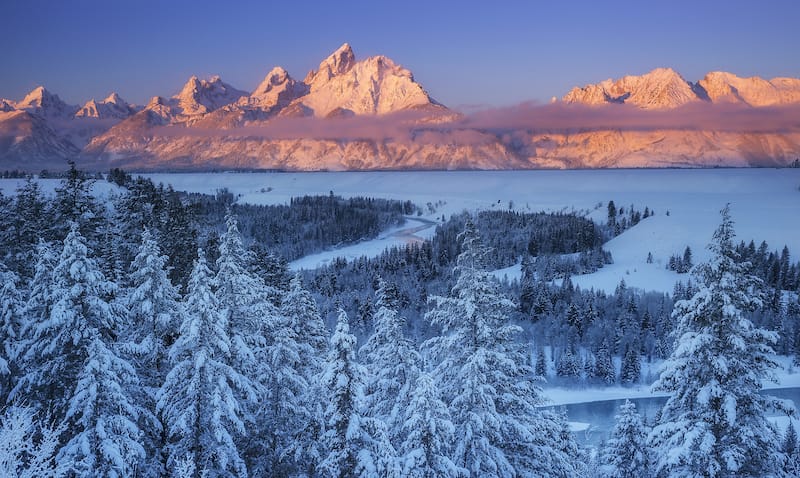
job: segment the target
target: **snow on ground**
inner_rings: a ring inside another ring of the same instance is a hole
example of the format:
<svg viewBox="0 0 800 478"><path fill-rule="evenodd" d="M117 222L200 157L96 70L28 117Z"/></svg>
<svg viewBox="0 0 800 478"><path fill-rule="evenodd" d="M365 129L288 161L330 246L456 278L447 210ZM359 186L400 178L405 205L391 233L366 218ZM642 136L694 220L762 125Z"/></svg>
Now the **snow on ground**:
<svg viewBox="0 0 800 478"><path fill-rule="evenodd" d="M638 384L630 387L616 385L607 387L581 386L564 387L558 386L551 387L546 385L543 388L543 394L548 406L555 406L611 400L664 397L669 394L651 392L651 384ZM775 360L780 364L780 368L776 371L776 382L766 381L762 384L763 389L767 390L789 388L800 388L800 367L793 364L793 357L775 356ZM643 364L643 373L653 379L657 378L661 362L655 362L651 364Z"/></svg>
<svg viewBox="0 0 800 478"><path fill-rule="evenodd" d="M421 242L430 237L435 230L436 222L425 219L412 217L406 217L406 224L386 231L373 240L368 241L306 256L290 263L289 268L294 271L315 269L331 263L335 258L342 257L351 260L365 256L378 256L386 249L407 244Z"/></svg>
<svg viewBox="0 0 800 478"><path fill-rule="evenodd" d="M632 204L639 210L649 207L656 214L606 244L615 262L593 274L574 277L573 282L581 287L612 291L623 278L628 286L671 293L675 281L686 278L665 269L669 256L682 253L687 245L691 247L696 263L709 257L705 248L719 222L719 211L730 202L739 240L767 241L773 251L788 245L796 260L800 245L800 222L796 219L800 204L800 169L659 169L653 170L504 171L398 172L153 174L148 176L157 182L171 183L178 190L212 193L226 187L244 202L256 204L283 204L293 196L335 193L344 197L363 196L411 200L426 211L423 217L433 220L466 210L512 209L529 212L582 211L596 221L606 221L608 200L626 209ZM390 242L384 237L358 246L347 246L344 255L379 254ZM336 255L328 251L325 256L294 267L311 267L315 260L320 264ZM648 252L653 254L654 264L645 263ZM500 272L512 278L512 270Z"/></svg>

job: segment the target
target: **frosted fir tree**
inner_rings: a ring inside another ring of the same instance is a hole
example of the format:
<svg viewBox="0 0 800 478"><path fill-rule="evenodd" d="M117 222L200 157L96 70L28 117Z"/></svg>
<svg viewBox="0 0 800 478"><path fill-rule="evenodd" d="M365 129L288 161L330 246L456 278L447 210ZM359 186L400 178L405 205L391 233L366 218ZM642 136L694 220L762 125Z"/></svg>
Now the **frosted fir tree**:
<svg viewBox="0 0 800 478"><path fill-rule="evenodd" d="M603 383L609 385L614 384L616 380L615 368L610 354L606 342L604 341L597 353L594 367L592 375Z"/></svg>
<svg viewBox="0 0 800 478"><path fill-rule="evenodd" d="M126 298L130 324L135 328L134 340L135 344L133 351L137 358L140 370L146 373L145 386L154 390L158 388L169 370L168 349L176 339L182 312L182 307L177 289L171 282L167 274L167 257L161 254L157 241L149 231L145 230L141 235L141 243L130 268L131 289Z"/></svg>
<svg viewBox="0 0 800 478"><path fill-rule="evenodd" d="M18 277L6 268L4 264L0 262L0 399L4 403L12 388L12 379L18 375L17 356L19 349L19 339L18 335L21 327L22 317L22 297L16 286Z"/></svg>
<svg viewBox="0 0 800 478"><path fill-rule="evenodd" d="M235 437L246 432L242 416L243 411L237 397L255 395L248 379L231 366L231 344L227 332L227 321L211 289L211 271L207 268L204 253L200 249L189 282L185 310L179 336L168 352L172 367L158 395L157 410L164 418L169 435L168 452L168 468L172 468L188 456L195 465L195 470L208 470L209 477L228 476L247 477L247 469L234 441Z"/></svg>
<svg viewBox="0 0 800 478"><path fill-rule="evenodd" d="M372 416L383 420L389 430L393 430L397 436L401 430L404 410L410 402L416 377L422 365L422 359L415 346L404 334L405 320L397 310L397 288L380 278L376 298L375 311L373 317L374 331L359 351L360 358L367 371L367 379L365 395L367 408Z"/></svg>
<svg viewBox="0 0 800 478"><path fill-rule="evenodd" d="M249 253L243 245L236 217L228 213L226 217L227 231L220 237L219 256L216 262L218 272L214 280L215 295L222 313L226 315L233 362L240 372L250 377L255 377L257 364L256 355L267 346L266 337L272 335L273 322L278 314L276 309L266 298L269 294L266 286L257 275L249 271Z"/></svg>
<svg viewBox="0 0 800 478"><path fill-rule="evenodd" d="M324 365L328 348L328 330L322 320L316 304L310 293L303 286L301 277L297 275L290 281L289 292L283 295L280 311L280 316L284 317L291 328L298 346L295 369L300 371L307 386L303 391L299 400L305 408L304 412L308 414L302 422L295 428L294 439L289 442L285 454L293 460L298 469L303 469L308 476L314 476L315 470L322 458L322 451L319 443L324 429L323 407L325 403L324 394L319 382L319 377Z"/></svg>
<svg viewBox="0 0 800 478"><path fill-rule="evenodd" d="M85 240L74 223L64 242L62 251L53 271L50 286L46 285L47 280L38 268L46 262L40 261L34 281L41 278L44 283L35 285L27 310L33 315L27 318L34 321L26 332L27 347L23 355L24 371L13 392L14 397L29 401L62 413L67 410L67 403L72 395L80 373L89 355L89 345L98 338L111 345L120 331L126 312L122 305L110 300L117 290L115 284L106 280L94 259L89 256Z"/></svg>
<svg viewBox="0 0 800 478"><path fill-rule="evenodd" d="M627 347L622 361L620 375L620 382L625 385L636 384L641 380L641 357L638 350L638 346L635 342L633 345Z"/></svg>
<svg viewBox="0 0 800 478"><path fill-rule="evenodd" d="M132 476L146 456L142 442L142 434L137 423L145 411L133 401L128 391L138 385L138 378L132 365L119 357L97 335L88 346L88 356L75 385L75 390L68 404L66 418L70 430L78 430L58 453L57 460L61 472L70 477L123 477Z"/></svg>
<svg viewBox="0 0 800 478"><path fill-rule="evenodd" d="M789 476L796 476L800 475L800 447L798 447L798 436L792 420L791 419L784 433L782 445L782 450L785 456L785 462L782 470Z"/></svg>
<svg viewBox="0 0 800 478"><path fill-rule="evenodd" d="M259 409L259 427L261 431L256 439L255 449L257 454L262 455L259 465L252 470L255 475L268 474L275 476L289 475L297 468L303 469L309 464L298 460L302 458L318 461L318 453L303 457L303 453L295 454L298 449L308 445L294 443L299 439L308 439L313 437L304 436L304 427L314 424L318 424L320 416L317 407L320 397L308 395L312 387L305 377L309 359L314 353L312 346L302 341L296 330L293 317L276 316L273 320L273 334L269 344L266 348L265 360L260 369L259 381L264 388L264 396Z"/></svg>
<svg viewBox="0 0 800 478"><path fill-rule="evenodd" d="M750 264L741 261L734 247L734 229L728 205L722 211L722 222L715 232L709 248L713 256L709 262L697 265L693 271L697 284L697 292L689 299L676 302L673 316L677 321L677 347L665 363L653 390L671 393L649 438L657 458L655 466L659 476L770 476L778 471L775 466L781 453L776 429L767 420L765 413L772 408L794 414L794 410L784 402L759 393L763 379L773 379L778 364L773 358L772 345L777 339L776 333L755 327L744 314L760 305L760 280L750 273Z"/></svg>
<svg viewBox="0 0 800 478"><path fill-rule="evenodd" d="M363 391L365 370L357 363L355 355L356 337L350 333L347 313L340 309L335 331L331 338L328 359L320 381L327 391L325 415L325 432L322 438L325 454L318 471L321 476L340 478L350 477L377 478L397 476L395 452L386 434L382 423L365 415L363 411Z"/></svg>
<svg viewBox="0 0 800 478"><path fill-rule="evenodd" d="M467 475L467 471L455 465L450 456L450 445L454 440L454 428L447 406L441 401L437 387L430 374L421 373L416 380L413 396L405 414L402 429L404 437L401 447L401 476L409 478L459 478Z"/></svg>
<svg viewBox="0 0 800 478"><path fill-rule="evenodd" d="M16 353L19 364L23 367L29 367L32 363L35 356L27 357L27 351L31 346L36 333L37 326L49 318L54 299L53 294L53 271L56 262L56 258L50 246L40 239L36 248L36 263L34 267L34 276L28 287L29 291L27 299L22 306L19 329L17 333ZM15 384L9 398L18 398L23 391Z"/></svg>
<svg viewBox="0 0 800 478"><path fill-rule="evenodd" d="M556 422L535 408L541 401L541 390L534 381L534 374L522 346L515 340L521 329L509 323L508 315L515 305L498 291L498 282L484 269L484 258L488 250L482 245L474 225L469 221L460 237L464 245L455 266L456 282L449 297L431 297L432 308L425 316L442 330L442 335L426 342L426 347L438 362L433 372L435 379L443 393L443 400L448 404L455 428L453 460L460 467L466 468L472 477L538 476L570 476L574 474L574 466L559 445Z"/></svg>
<svg viewBox="0 0 800 478"><path fill-rule="evenodd" d="M155 238L147 229L141 233L141 243L131 264L129 278L132 287L126 297L129 314L128 321L132 329L128 350L134 358L142 385L138 390L139 394L137 400L153 413L142 414L140 427L145 433L145 442L148 458L156 462L150 464L148 472L158 475L163 473L164 457L160 456L166 440L164 425L161 420L154 420L156 396L170 369L168 353L178 334L178 328L182 315L182 305L179 301L179 294L167 275L168 258L162 254Z"/></svg>
<svg viewBox="0 0 800 478"><path fill-rule="evenodd" d="M637 413L635 404L626 399L615 418L615 425L603 453L607 467L607 477L612 478L641 478L651 476L650 458L651 452L647 444L647 437L648 431L642 422L641 416Z"/></svg>
<svg viewBox="0 0 800 478"><path fill-rule="evenodd" d="M0 420L0 476L12 478L54 478L63 476L56 466L55 457L60 443L59 438L64 431L64 425L54 426L47 419L37 415L33 409L25 407L11 406L5 410Z"/></svg>

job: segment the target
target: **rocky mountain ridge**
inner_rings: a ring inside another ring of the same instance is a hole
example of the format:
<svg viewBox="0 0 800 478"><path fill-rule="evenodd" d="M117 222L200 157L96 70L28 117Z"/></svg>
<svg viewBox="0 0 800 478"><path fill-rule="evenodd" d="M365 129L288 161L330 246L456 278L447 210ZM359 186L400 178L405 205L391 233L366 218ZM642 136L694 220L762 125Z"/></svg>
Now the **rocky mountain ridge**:
<svg viewBox="0 0 800 478"><path fill-rule="evenodd" d="M359 60L346 42L299 82L281 67L273 67L251 93L235 88L217 76L205 80L192 76L173 97L155 96L144 107L131 106L114 92L102 101L90 100L81 107L69 105L40 86L20 101L0 100L0 169L62 168L66 160L75 159L85 168L104 170L117 166L146 170L240 169L337 170L361 169L478 169L620 167L771 166L790 164L800 155L800 125L797 121L775 131L758 128L750 131L740 126L733 130L707 123L700 127L619 125L613 122L604 127L581 125L585 113L616 118L635 110L656 115L709 105L714 108L789 108L800 104L800 78L740 78L730 73L712 72L693 84L669 67L572 89L555 105L559 114L573 115L574 126L550 127L540 119L514 124L477 124L435 101L406 69L383 55Z"/></svg>

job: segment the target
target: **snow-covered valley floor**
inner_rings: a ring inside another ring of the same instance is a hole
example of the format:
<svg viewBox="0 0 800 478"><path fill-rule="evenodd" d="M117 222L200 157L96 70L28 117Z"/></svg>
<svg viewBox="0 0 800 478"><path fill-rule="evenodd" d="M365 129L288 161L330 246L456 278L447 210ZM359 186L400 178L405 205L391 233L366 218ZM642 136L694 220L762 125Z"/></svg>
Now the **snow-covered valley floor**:
<svg viewBox="0 0 800 478"><path fill-rule="evenodd" d="M719 211L730 202L738 238L747 241L767 241L772 251L788 245L795 261L800 247L800 169L660 169L654 170L488 171L421 172L230 173L192 174L148 174L154 181L172 184L178 190L212 193L226 187L243 202L255 204L282 204L299 195L325 195L331 192L344 197L365 196L413 201L426 212L420 219L437 221L456 212L501 209L536 212L580 211L599 222L607 220L607 202L612 199L618 208L632 205L639 210L649 207L655 214L607 243L604 247L613 254L614 263L595 273L574 278L573 282L584 288L613 290L622 278L631 288L671 292L676 281L685 278L665 269L669 256L682 253L686 245L692 249L696 263L708 257L705 247L719 221ZM339 256L377 255L386 247L407 242L409 238L394 230L383 234L378 239L301 259L292 264L293 268L310 268ZM427 237L435 230L431 227L415 233L419 237ZM504 272L510 279L514 279L514 268ZM647 253L653 253L653 264L646 263ZM402 230L420 225L410 221Z"/></svg>

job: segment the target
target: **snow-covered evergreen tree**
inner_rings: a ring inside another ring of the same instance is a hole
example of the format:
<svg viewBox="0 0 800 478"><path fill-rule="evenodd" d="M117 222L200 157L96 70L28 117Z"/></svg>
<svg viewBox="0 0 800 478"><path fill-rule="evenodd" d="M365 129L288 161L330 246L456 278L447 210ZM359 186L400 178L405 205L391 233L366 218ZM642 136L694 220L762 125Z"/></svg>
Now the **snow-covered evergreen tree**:
<svg viewBox="0 0 800 478"><path fill-rule="evenodd" d="M635 344L627 348L623 357L620 375L620 382L623 384L637 384L641 379L641 357L638 350L638 348Z"/></svg>
<svg viewBox="0 0 800 478"><path fill-rule="evenodd" d="M0 261L0 401L4 403L13 386L12 380L18 375L17 356L19 349L19 336L22 320L22 299L16 285L18 279L16 275L7 269L4 264Z"/></svg>
<svg viewBox="0 0 800 478"><path fill-rule="evenodd" d="M554 422L535 408L541 401L541 391L534 381L533 371L521 346L515 339L521 329L509 323L508 314L515 305L499 292L497 281L485 270L484 261L487 249L482 245L474 224L468 222L462 236L463 247L454 271L457 278L450 297L431 297L432 309L427 313L428 320L442 328L442 335L427 341L427 348L438 362L434 370L434 377L443 392L443 400L448 404L455 428L453 461L460 467L466 468L472 477L534 476L538 475L567 476L574 474L573 464L558 447Z"/></svg>
<svg viewBox="0 0 800 478"><path fill-rule="evenodd" d="M537 356L535 366L535 376L543 378L541 379L546 379L547 373L547 364L545 352L543 347L539 347L537 352Z"/></svg>
<svg viewBox="0 0 800 478"><path fill-rule="evenodd" d="M77 431L59 452L57 459L59 469L66 475L72 477L131 477L146 455L142 442L142 434L137 423L144 410L131 399L129 390L138 385L138 378L132 365L115 354L99 336L94 337L88 347L88 357L79 375L66 413L69 429Z"/></svg>
<svg viewBox="0 0 800 478"><path fill-rule="evenodd" d="M776 472L777 458L781 453L776 429L766 419L765 412L770 408L787 409L786 403L759 393L763 379L774 378L775 362L771 345L776 339L776 333L754 327L744 314L760 304L759 280L749 273L750 263L741 262L733 244L734 232L728 206L722 210L722 222L715 232L709 248L712 254L710 261L696 266L693 271L697 280L697 292L689 299L676 302L673 315L677 320L678 343L674 351L663 367L660 378L654 385L654 390L672 393L661 412L659 421L650 434L650 441L657 454L656 469L661 476L768 476Z"/></svg>
<svg viewBox="0 0 800 478"><path fill-rule="evenodd" d="M410 402L415 380L422 364L422 360L413 342L404 335L405 320L397 311L397 288L380 278L376 298L375 311L373 315L374 331L359 351L360 358L367 371L367 380L365 392L366 404L371 416L381 419L396 437L401 433L404 410Z"/></svg>
<svg viewBox="0 0 800 478"><path fill-rule="evenodd" d="M597 353L595 364L592 375L606 385L610 385L616 382L616 374L614 365L606 343L604 341Z"/></svg>
<svg viewBox="0 0 800 478"><path fill-rule="evenodd" d="M146 386L153 389L159 388L169 368L168 357L168 349L175 341L181 316L180 298L176 288L168 278L166 268L168 258L161 253L157 242L149 231L145 230L141 236L141 244L130 268L131 289L126 298L129 314L129 322L135 329L134 335L135 347L134 352L137 357L142 376Z"/></svg>
<svg viewBox="0 0 800 478"><path fill-rule="evenodd" d="M243 245L236 217L230 214L226 216L227 231L220 237L219 257L216 263L218 271L214 280L215 295L221 311L226 317L228 335L231 341L231 351L233 362L239 371L249 377L255 377L257 366L257 354L267 346L265 337L272 334L272 322L278 314L275 308L267 299L267 287L257 275L249 271L249 252Z"/></svg>
<svg viewBox="0 0 800 478"><path fill-rule="evenodd" d="M320 447L320 441L324 428L324 394L319 381L328 350L328 330L322 320L312 295L303 287L301 276L297 275L290 282L289 290L282 298L280 315L286 319L292 328L298 347L295 368L300 371L307 385L299 401L305 408L306 417L293 432L294 439L287 445L291 448L284 453L292 458L298 469L302 469L308 476L314 476L316 468L322 459L322 451Z"/></svg>
<svg viewBox="0 0 800 478"><path fill-rule="evenodd" d="M322 438L325 449L325 455L319 467L320 475L335 478L357 477L368 478L377 478L396 476L395 452L381 422L364 414L363 403L364 369L356 360L355 354L356 338L350 333L347 313L340 309L335 332L331 338L328 359L320 381L327 391L325 418L326 430Z"/></svg>
<svg viewBox="0 0 800 478"><path fill-rule="evenodd" d="M118 335L126 313L124 306L110 300L116 290L115 284L106 280L94 259L89 256L85 240L78 230L74 223L65 240L59 259L52 272L52 281L48 287L46 274L39 268L46 265L46 252L42 252L34 281L41 279L42 283L36 284L26 309L31 324L25 334L27 346L23 356L24 371L13 392L13 396L54 410L59 420L67 410L67 404L74 391L74 387L88 357L90 344L98 338L108 345L112 344Z"/></svg>
<svg viewBox="0 0 800 478"><path fill-rule="evenodd" d="M43 419L31 408L12 406L5 410L0 422L0 476L11 478L55 478L63 475L56 466L55 458L59 444L59 437L64 431L64 425L54 426Z"/></svg>
<svg viewBox="0 0 800 478"><path fill-rule="evenodd" d="M785 456L785 463L783 467L784 473L788 476L800 476L800 447L798 447L798 436L792 420L790 420L783 437L782 450Z"/></svg>
<svg viewBox="0 0 800 478"><path fill-rule="evenodd" d="M275 316L272 323L273 334L267 347L259 381L264 388L264 397L259 408L260 427L262 431L256 439L260 444L255 447L261 454L260 464L251 471L257 475L285 476L293 473L296 468L304 468L309 464L299 461L295 458L314 458L295 455L295 451L303 445L293 443L298 439L309 439L298 432L307 426L320 420L315 405L320 398L307 395L311 387L306 378L308 359L314 353L310 345L301 341L294 324L295 317Z"/></svg>
<svg viewBox="0 0 800 478"><path fill-rule="evenodd" d="M54 299L53 294L53 271L56 262L56 258L50 246L41 239L36 248L36 260L34 277L28 287L29 291L27 299L22 307L20 321L20 327L17 333L16 353L20 367L28 368L32 365L35 354L27 355L28 349L32 346L38 325L49 318ZM18 399L20 394L25 392L14 385L9 398Z"/></svg>
<svg viewBox="0 0 800 478"><path fill-rule="evenodd" d="M467 475L467 470L457 467L450 457L451 449L450 445L454 439L454 429L447 406L441 401L436 385L429 373L421 373L416 381L412 399L405 413L402 431L405 437L401 447L401 476L405 478L459 478Z"/></svg>
<svg viewBox="0 0 800 478"><path fill-rule="evenodd" d="M231 366L231 344L227 332L227 316L220 311L219 305L211 289L211 274L201 249L190 278L184 315L179 336L169 351L170 360L174 365L158 395L157 411L163 416L169 432L168 455L169 469L177 465L178 461L190 457L197 470L208 470L211 477L226 476L247 477L247 469L233 438L245 433L242 407L237 396L254 396L249 380Z"/></svg>
<svg viewBox="0 0 800 478"><path fill-rule="evenodd" d="M615 418L616 423L604 450L605 461L608 467L607 476L611 478L645 478L651 476L650 460L651 453L647 443L647 435L648 431L644 425L640 416L637 412L635 404L627 400L620 406L619 411Z"/></svg>
<svg viewBox="0 0 800 478"><path fill-rule="evenodd" d="M146 407L149 412L141 415L140 427L145 433L144 443L147 451L148 459L152 462L147 465L150 469L143 472L144 476L162 475L165 458L161 453L166 440L166 435L163 421L159 420L154 421L156 396L170 368L168 352L177 337L182 307L176 287L171 282L166 271L168 258L162 254L157 242L148 229L141 232L141 243L130 267L129 281L132 287L126 297L129 314L128 321L132 329L129 335L131 345L127 347L134 358L142 385L137 390L137 400Z"/></svg>

